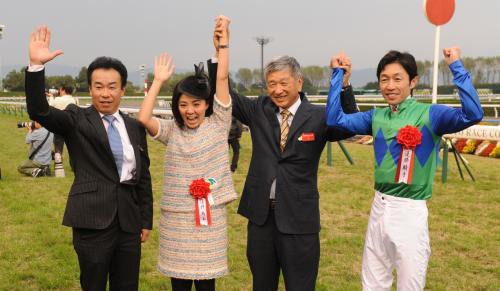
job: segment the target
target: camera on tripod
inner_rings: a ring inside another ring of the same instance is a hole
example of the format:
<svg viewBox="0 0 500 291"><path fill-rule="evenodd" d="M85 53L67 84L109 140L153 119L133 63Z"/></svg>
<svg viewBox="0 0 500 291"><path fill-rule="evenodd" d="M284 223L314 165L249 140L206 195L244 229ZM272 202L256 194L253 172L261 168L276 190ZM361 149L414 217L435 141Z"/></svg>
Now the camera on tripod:
<svg viewBox="0 0 500 291"><path fill-rule="evenodd" d="M35 122L33 121L29 121L27 122L17 122L17 128L29 128L33 130L34 128L35 130Z"/></svg>

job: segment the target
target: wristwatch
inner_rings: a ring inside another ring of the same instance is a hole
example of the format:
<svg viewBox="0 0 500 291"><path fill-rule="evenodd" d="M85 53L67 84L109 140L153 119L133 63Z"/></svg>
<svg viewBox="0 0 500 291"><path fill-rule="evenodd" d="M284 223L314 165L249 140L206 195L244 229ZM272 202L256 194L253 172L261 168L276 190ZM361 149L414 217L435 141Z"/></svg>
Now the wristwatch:
<svg viewBox="0 0 500 291"><path fill-rule="evenodd" d="M227 44L223 45L218 45L218 48L221 49L229 48L229 45Z"/></svg>

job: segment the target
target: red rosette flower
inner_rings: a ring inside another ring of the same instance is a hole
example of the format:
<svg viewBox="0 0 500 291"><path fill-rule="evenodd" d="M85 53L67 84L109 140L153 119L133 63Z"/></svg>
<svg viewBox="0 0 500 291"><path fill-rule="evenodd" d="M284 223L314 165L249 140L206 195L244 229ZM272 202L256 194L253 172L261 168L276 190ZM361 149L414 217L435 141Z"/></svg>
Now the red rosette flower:
<svg viewBox="0 0 500 291"><path fill-rule="evenodd" d="M196 179L192 181L191 185L189 187L189 191L193 198L198 199L207 198L209 193L210 193L210 183L207 182L202 178L198 179Z"/></svg>
<svg viewBox="0 0 500 291"><path fill-rule="evenodd" d="M422 139L422 135L417 127L411 126L412 125L407 125L399 130L399 131L396 138L397 139L397 143L401 144L404 148L410 149L414 149L416 146L420 144Z"/></svg>

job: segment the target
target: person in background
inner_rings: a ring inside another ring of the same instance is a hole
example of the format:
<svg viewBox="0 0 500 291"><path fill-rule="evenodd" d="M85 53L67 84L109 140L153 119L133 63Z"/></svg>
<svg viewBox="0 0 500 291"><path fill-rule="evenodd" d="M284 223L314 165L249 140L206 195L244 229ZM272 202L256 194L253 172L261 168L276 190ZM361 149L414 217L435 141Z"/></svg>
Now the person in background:
<svg viewBox="0 0 500 291"><path fill-rule="evenodd" d="M241 123L234 117L232 117L231 127L230 130L228 138L228 144L232 147L233 155L230 167L231 172L235 172L237 168L239 158L240 150L240 139L242 135L243 127Z"/></svg>
<svg viewBox="0 0 500 291"><path fill-rule="evenodd" d="M78 106L79 102L77 98L72 96L73 90L74 90L72 86L60 86L58 92L58 96L52 96L49 93L49 105L54 107L60 110L64 110L70 104L74 104ZM64 171L62 164L63 162L62 158L63 156L64 142L65 144L64 137L58 134L54 134L54 158L55 168L61 169ZM70 162L71 165L71 159ZM61 175L64 176L64 174Z"/></svg>
<svg viewBox="0 0 500 291"><path fill-rule="evenodd" d="M32 177L51 176L50 165L52 158L51 148L52 146L54 135L37 122L31 121L26 128L29 129L24 142L29 145L29 158L21 163L18 167L18 172Z"/></svg>

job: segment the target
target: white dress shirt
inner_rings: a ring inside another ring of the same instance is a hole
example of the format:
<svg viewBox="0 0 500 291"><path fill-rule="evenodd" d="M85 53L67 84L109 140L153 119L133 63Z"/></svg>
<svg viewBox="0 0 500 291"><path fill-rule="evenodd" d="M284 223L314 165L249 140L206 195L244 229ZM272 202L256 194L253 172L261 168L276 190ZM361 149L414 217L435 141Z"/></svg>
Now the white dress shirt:
<svg viewBox="0 0 500 291"><path fill-rule="evenodd" d="M64 96L54 97L50 97L49 100L49 105L58 109L63 110L70 104L73 104L78 105L78 100L74 97L70 95L62 95Z"/></svg>
<svg viewBox="0 0 500 291"><path fill-rule="evenodd" d="M123 160L121 172L120 182L127 181L133 179L134 177L136 167L136 163L134 151L127 132L123 118L118 111L112 114L115 118L113 124L118 131L122 142L123 152ZM107 132L109 124L103 117L105 115L99 112L102 121Z"/></svg>

